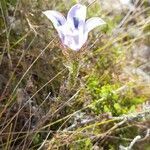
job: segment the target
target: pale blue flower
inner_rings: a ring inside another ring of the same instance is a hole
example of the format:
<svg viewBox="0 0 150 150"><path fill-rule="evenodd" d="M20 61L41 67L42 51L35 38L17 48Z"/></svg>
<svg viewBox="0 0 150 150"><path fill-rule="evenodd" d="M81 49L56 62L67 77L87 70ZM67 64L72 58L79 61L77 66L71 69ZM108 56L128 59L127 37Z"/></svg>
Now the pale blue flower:
<svg viewBox="0 0 150 150"><path fill-rule="evenodd" d="M93 29L98 26L105 24L105 23L101 18L97 17L93 17L89 19L86 22L86 6L80 4L76 4L70 9L66 18L60 13L56 11L52 10L48 10L43 12L51 21L56 29L58 33L63 44L64 45L75 51L77 51L84 45L87 40L88 36L88 33Z"/></svg>

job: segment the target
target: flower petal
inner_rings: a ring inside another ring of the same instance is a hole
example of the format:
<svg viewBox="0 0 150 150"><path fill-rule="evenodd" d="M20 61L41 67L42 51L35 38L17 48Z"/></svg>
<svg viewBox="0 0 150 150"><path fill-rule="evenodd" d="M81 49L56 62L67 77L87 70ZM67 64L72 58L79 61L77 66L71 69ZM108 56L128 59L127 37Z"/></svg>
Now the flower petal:
<svg viewBox="0 0 150 150"><path fill-rule="evenodd" d="M78 51L80 49L79 44L79 39L78 35L74 36L70 35L66 35L65 37L64 44L65 45L71 49L75 51Z"/></svg>
<svg viewBox="0 0 150 150"><path fill-rule="evenodd" d="M102 25L106 24L101 18L97 17L93 17L91 18L86 21L86 26L85 24L86 28L85 26L85 32L89 32L96 27Z"/></svg>
<svg viewBox="0 0 150 150"><path fill-rule="evenodd" d="M81 34L77 33L79 34L74 35L76 34L72 35L74 34L66 34L64 37L64 41L62 41L62 43L71 49L75 51L76 51L80 50L87 40L88 35L86 34L85 34L81 36Z"/></svg>
<svg viewBox="0 0 150 150"><path fill-rule="evenodd" d="M61 42L64 43L65 36L63 32L59 30L58 32Z"/></svg>
<svg viewBox="0 0 150 150"><path fill-rule="evenodd" d="M67 17L67 21L71 28L72 29L74 30L75 28L77 29L82 26L85 22L86 16L86 7L85 5L77 4L73 6L69 11Z"/></svg>
<svg viewBox="0 0 150 150"><path fill-rule="evenodd" d="M83 46L86 42L88 38L88 33L84 33L82 37L83 38L79 40L81 41L80 44L81 45Z"/></svg>
<svg viewBox="0 0 150 150"><path fill-rule="evenodd" d="M58 33L62 43L65 45L64 43L66 39L67 34L68 35L73 36L78 34L76 33L77 34L73 34L72 30L71 32L70 29L68 26L67 22L63 25L58 27L57 30Z"/></svg>
<svg viewBox="0 0 150 150"><path fill-rule="evenodd" d="M65 24L66 20L64 16L60 13L56 11L50 10L46 10L48 11L45 11L42 13L46 15L48 19L50 19L56 29L60 26Z"/></svg>

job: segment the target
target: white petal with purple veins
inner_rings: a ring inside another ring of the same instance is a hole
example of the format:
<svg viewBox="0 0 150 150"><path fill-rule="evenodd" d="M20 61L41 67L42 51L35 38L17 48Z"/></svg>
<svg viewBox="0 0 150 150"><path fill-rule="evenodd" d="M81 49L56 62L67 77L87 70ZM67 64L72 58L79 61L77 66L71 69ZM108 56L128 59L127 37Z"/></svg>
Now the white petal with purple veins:
<svg viewBox="0 0 150 150"><path fill-rule="evenodd" d="M106 24L101 18L97 17L93 17L89 19L86 21L85 30L85 32L89 32L96 27L102 25Z"/></svg>
<svg viewBox="0 0 150 150"><path fill-rule="evenodd" d="M64 33L64 37L63 41L62 41L64 45L65 45L73 50L77 51L78 50L82 47L79 46L80 42L79 39L80 41L79 35L80 37L79 32L78 30L77 30L73 32L72 32L69 30L70 31L66 30L65 31L65 26L61 28L59 28L60 30L60 32Z"/></svg>
<svg viewBox="0 0 150 150"><path fill-rule="evenodd" d="M66 21L65 17L60 13L56 11L48 10L46 11L44 11L43 14L45 14L48 18L49 19L50 19L56 29L60 26L64 25Z"/></svg>
<svg viewBox="0 0 150 150"><path fill-rule="evenodd" d="M86 6L79 4L77 4L73 6L69 11L67 17L67 21L70 26L73 30L75 29L79 29L80 27L84 28L83 27L85 23L86 15Z"/></svg>
<svg viewBox="0 0 150 150"><path fill-rule="evenodd" d="M69 22L66 22L65 25L59 27L58 29L58 33L62 33L60 34L59 35L63 44L67 46L73 50L78 51L83 45L86 41L88 36L88 34L83 32L83 30L79 30L75 29L76 30L70 30L70 28L69 28L67 23ZM62 37L63 34L63 39Z"/></svg>
<svg viewBox="0 0 150 150"><path fill-rule="evenodd" d="M67 35L65 36L64 45L65 45L69 47L69 48L73 50L78 51L80 48L78 44L78 36L77 38L78 34L77 36Z"/></svg>

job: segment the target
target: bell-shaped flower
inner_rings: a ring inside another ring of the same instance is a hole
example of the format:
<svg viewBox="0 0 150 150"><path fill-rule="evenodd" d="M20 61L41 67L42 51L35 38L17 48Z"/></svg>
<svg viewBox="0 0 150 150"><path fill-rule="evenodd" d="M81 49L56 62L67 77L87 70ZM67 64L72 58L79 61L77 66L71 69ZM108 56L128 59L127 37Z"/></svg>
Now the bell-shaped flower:
<svg viewBox="0 0 150 150"><path fill-rule="evenodd" d="M77 51L84 45L87 40L88 36L88 33L93 29L98 26L105 24L105 23L101 18L97 17L93 17L89 19L86 22L86 6L80 4L76 4L70 9L66 18L60 13L56 11L52 10L48 10L43 12L51 21L56 29L63 44L64 45L75 51Z"/></svg>

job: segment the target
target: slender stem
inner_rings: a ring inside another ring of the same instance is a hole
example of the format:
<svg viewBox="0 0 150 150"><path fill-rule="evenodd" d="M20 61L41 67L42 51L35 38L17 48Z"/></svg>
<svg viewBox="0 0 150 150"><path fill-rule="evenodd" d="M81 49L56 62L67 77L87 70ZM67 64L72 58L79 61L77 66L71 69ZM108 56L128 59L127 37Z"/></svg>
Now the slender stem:
<svg viewBox="0 0 150 150"><path fill-rule="evenodd" d="M72 89L76 84L78 75L79 73L80 65L79 61L71 61L69 68L69 72L68 83L67 85L68 89Z"/></svg>

